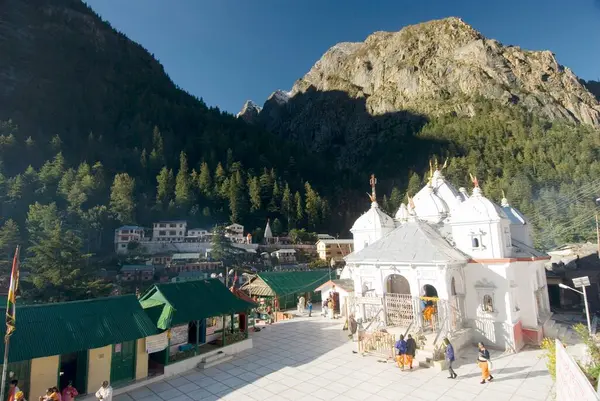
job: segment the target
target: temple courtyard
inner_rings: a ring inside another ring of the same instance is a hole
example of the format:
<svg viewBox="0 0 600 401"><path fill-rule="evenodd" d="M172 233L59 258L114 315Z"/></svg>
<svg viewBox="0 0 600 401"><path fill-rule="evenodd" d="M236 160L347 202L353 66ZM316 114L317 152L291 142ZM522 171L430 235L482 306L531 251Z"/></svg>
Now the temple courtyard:
<svg viewBox="0 0 600 401"><path fill-rule="evenodd" d="M455 400L516 401L553 399L553 384L539 350L527 349L517 354L503 354L498 351L491 351L495 379L490 383L480 384L480 372L475 363L476 349L464 349L457 353L456 373L460 376L455 380L447 379L447 372L437 372L432 368L416 368L411 371L401 371L392 363L381 362L377 357L353 354L356 344L349 341L340 321L333 321L313 316L312 318L302 317L268 326L258 333L252 333L254 348L239 355L233 360L205 370L191 370L180 376L170 378L115 397L115 401L162 401L249 400L404 400Z"/></svg>

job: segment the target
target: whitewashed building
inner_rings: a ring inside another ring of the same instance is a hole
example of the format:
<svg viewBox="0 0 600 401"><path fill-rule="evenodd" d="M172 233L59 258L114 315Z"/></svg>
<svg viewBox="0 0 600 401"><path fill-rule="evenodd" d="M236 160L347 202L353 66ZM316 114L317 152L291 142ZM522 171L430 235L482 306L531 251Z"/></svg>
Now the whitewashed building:
<svg viewBox="0 0 600 401"><path fill-rule="evenodd" d="M236 243L243 243L245 242L244 231L244 226L236 223L235 223L226 227L225 232L225 237Z"/></svg>
<svg viewBox="0 0 600 401"><path fill-rule="evenodd" d="M162 221L153 223L153 231L152 240L159 242L183 242L186 235L187 227L187 222L182 220L175 220L173 221Z"/></svg>
<svg viewBox="0 0 600 401"><path fill-rule="evenodd" d="M408 205L402 204L393 218L380 209L376 201L375 180L372 176L371 208L356 220L351 230L354 237L354 252L346 257L346 265L341 278L352 278L356 296L354 309L358 318L368 320L375 315L372 301L362 302L369 297L381 297L382 318L388 326L412 326L421 330L432 329L438 339L460 332L462 336L468 335L467 342L481 340L493 347L517 351L526 343L539 343L543 335L543 326L551 317L546 287L544 264L550 257L532 248L530 224L524 216L503 198L500 206L484 196L476 180L470 196L464 188L455 189L437 168L430 176L428 183L414 197L408 199ZM428 319L424 309L428 306L434 307L435 319Z"/></svg>
<svg viewBox="0 0 600 401"><path fill-rule="evenodd" d="M130 242L140 242L145 240L145 228L138 226L123 226L116 229L114 238L115 252L120 253L127 253L127 247Z"/></svg>

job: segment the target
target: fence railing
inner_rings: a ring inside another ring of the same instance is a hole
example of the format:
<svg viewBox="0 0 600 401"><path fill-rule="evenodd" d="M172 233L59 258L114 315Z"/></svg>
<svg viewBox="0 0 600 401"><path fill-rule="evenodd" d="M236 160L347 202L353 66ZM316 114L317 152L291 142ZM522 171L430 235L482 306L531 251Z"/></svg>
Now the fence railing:
<svg viewBox="0 0 600 401"><path fill-rule="evenodd" d="M373 322L381 322L388 326L408 327L412 326L424 332L429 331L437 333L437 338L450 333L463 327L464 318L461 310L464 310L462 297L454 296L450 300L431 297L414 297L409 294L400 294L389 293L378 296L359 297L353 296L347 298L350 312L361 318L362 323L369 323L369 328Z"/></svg>

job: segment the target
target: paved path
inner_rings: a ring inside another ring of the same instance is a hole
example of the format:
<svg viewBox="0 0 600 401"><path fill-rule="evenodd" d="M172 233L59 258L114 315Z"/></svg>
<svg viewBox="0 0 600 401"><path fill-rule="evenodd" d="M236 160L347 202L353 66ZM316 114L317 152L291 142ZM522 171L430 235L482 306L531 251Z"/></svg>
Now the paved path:
<svg viewBox="0 0 600 401"><path fill-rule="evenodd" d="M314 317L297 319L272 325L258 333L253 333L254 348L227 363L202 371L198 370L115 397L115 401L181 401L236 400L324 400L328 401L349 400L416 400L468 401L473 400L500 401L551 400L552 381L537 350L525 351L515 355L502 355L498 352L492 352L495 381L481 386L479 370L473 362L476 358L475 350L460 353L456 370L459 376L456 380L447 379L447 372L436 372L432 369L417 369L403 372L390 363L381 363L374 357L364 357L352 353L353 343L348 341L347 333L341 330L341 323Z"/></svg>

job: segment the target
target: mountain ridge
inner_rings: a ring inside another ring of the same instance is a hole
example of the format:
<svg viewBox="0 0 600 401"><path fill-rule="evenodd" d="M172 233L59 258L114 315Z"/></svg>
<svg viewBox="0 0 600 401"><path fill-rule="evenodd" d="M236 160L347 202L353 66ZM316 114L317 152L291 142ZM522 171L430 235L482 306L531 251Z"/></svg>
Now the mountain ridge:
<svg viewBox="0 0 600 401"><path fill-rule="evenodd" d="M318 91L342 90L352 97L366 97L369 112L375 115L401 110L408 110L429 115L455 114L461 116L472 116L475 110L474 103L478 98L485 98L507 106L515 104L552 121L558 119L600 127L600 104L570 69L559 64L552 52L523 50L517 46L505 46L496 40L487 38L459 18L452 17L404 27L398 32L374 32L362 42L342 42L331 47L304 76L296 81L289 93L291 98L313 87ZM268 125L269 108L279 106L265 101L262 121Z"/></svg>

